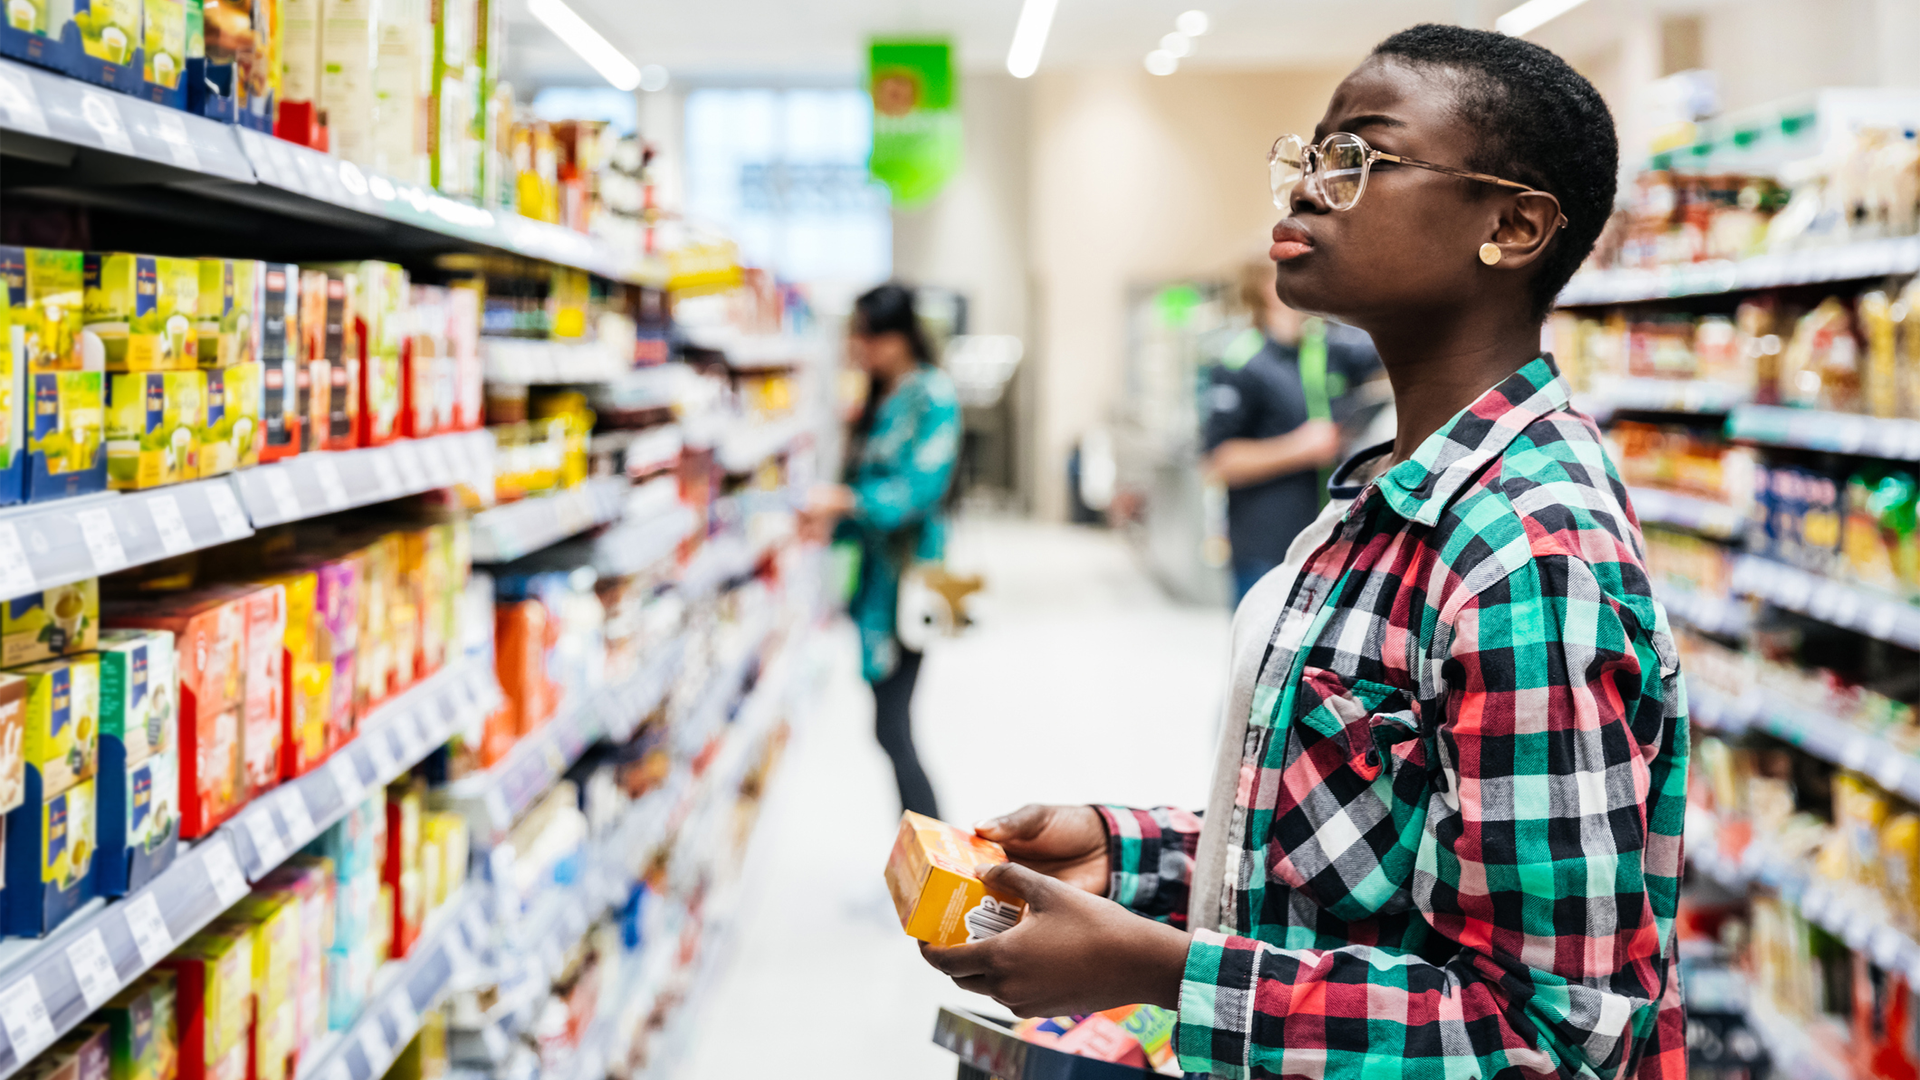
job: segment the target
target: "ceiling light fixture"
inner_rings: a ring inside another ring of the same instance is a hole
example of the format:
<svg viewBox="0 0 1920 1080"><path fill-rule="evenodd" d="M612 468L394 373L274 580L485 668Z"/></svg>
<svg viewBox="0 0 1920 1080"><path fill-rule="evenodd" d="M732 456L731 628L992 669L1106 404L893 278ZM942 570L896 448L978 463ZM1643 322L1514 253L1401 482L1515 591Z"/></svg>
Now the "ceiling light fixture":
<svg viewBox="0 0 1920 1080"><path fill-rule="evenodd" d="M1188 10L1176 18L1176 27L1179 32L1190 38L1202 36L1208 32L1210 25L1209 16L1203 11L1197 10Z"/></svg>
<svg viewBox="0 0 1920 1080"><path fill-rule="evenodd" d="M638 87L643 91L654 92L665 89L670 80L669 72L664 66L657 64L648 64L641 68Z"/></svg>
<svg viewBox="0 0 1920 1080"><path fill-rule="evenodd" d="M1058 0L1024 0L1006 62L1009 73L1018 78L1028 78L1036 71L1047 40Z"/></svg>
<svg viewBox="0 0 1920 1080"><path fill-rule="evenodd" d="M1495 29L1502 34L1518 37L1524 35L1581 5L1586 0L1528 0L1498 18L1495 23Z"/></svg>
<svg viewBox="0 0 1920 1080"><path fill-rule="evenodd" d="M1160 50L1168 53L1176 58L1183 58L1191 54L1193 49L1193 44L1190 38L1183 33L1176 31L1163 36L1160 42Z"/></svg>
<svg viewBox="0 0 1920 1080"><path fill-rule="evenodd" d="M1144 61L1147 72L1157 76L1166 76L1175 73L1178 68L1178 58L1164 49L1157 49L1147 54Z"/></svg>
<svg viewBox="0 0 1920 1080"><path fill-rule="evenodd" d="M619 91L631 91L640 86L643 77L640 69L592 27L563 0L528 0L529 11Z"/></svg>

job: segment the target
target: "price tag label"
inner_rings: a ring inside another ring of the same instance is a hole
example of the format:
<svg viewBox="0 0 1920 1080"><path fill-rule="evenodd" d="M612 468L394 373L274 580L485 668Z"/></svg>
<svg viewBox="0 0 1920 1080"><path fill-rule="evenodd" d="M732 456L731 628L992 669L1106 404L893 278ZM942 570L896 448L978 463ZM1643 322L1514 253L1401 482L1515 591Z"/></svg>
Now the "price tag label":
<svg viewBox="0 0 1920 1080"><path fill-rule="evenodd" d="M260 470L277 512L282 520L292 520L302 517L303 511L287 468L282 465Z"/></svg>
<svg viewBox="0 0 1920 1080"><path fill-rule="evenodd" d="M230 540L243 538L250 534L251 528L247 518L242 510L231 486L226 483L215 483L206 487L204 491L223 537Z"/></svg>
<svg viewBox="0 0 1920 1080"><path fill-rule="evenodd" d="M16 529L12 522L0 522L0 595L11 597L35 591L36 584Z"/></svg>
<svg viewBox="0 0 1920 1080"><path fill-rule="evenodd" d="M442 451L439 440L426 440L420 444L420 451L429 483L438 486L444 486L452 482L447 461Z"/></svg>
<svg viewBox="0 0 1920 1080"><path fill-rule="evenodd" d="M395 498L405 493L391 455L386 453L375 453L371 458L377 489L382 498Z"/></svg>
<svg viewBox="0 0 1920 1080"><path fill-rule="evenodd" d="M362 1050L368 1061L370 1068L377 1074L384 1071L388 1051L380 1025L374 1019L360 1026L358 1037Z"/></svg>
<svg viewBox="0 0 1920 1080"><path fill-rule="evenodd" d="M207 851L202 861L218 900L223 908L236 903L248 893L248 885L236 862L231 845L216 837L207 847Z"/></svg>
<svg viewBox="0 0 1920 1080"><path fill-rule="evenodd" d="M376 775L376 783L384 783L390 781L398 772L398 762L394 757L389 743L383 732L376 731L370 734L366 741L367 747Z"/></svg>
<svg viewBox="0 0 1920 1080"><path fill-rule="evenodd" d="M351 1069L344 1057L339 1057L334 1061L328 1071L327 1080L353 1080Z"/></svg>
<svg viewBox="0 0 1920 1080"><path fill-rule="evenodd" d="M416 445L410 439L393 444L391 456L396 467L401 481L407 491L420 491L428 486Z"/></svg>
<svg viewBox="0 0 1920 1080"><path fill-rule="evenodd" d="M87 932L66 948L65 952L71 968L89 1009L98 1009L119 989L120 981L99 928Z"/></svg>
<svg viewBox="0 0 1920 1080"><path fill-rule="evenodd" d="M329 770L344 803L350 805L356 803L365 796L365 785L361 780L357 769L346 752L342 752L331 759L328 765Z"/></svg>
<svg viewBox="0 0 1920 1080"><path fill-rule="evenodd" d="M93 508L75 512L75 516L97 574L106 574L125 567L129 562L110 511L104 508Z"/></svg>
<svg viewBox="0 0 1920 1080"><path fill-rule="evenodd" d="M255 848L258 867L263 872L280 862L285 857L285 850L277 829L263 805L244 815L246 828Z"/></svg>
<svg viewBox="0 0 1920 1080"><path fill-rule="evenodd" d="M185 523L177 500L172 494L150 495L146 501L162 546L168 554L180 554L193 549L194 545Z"/></svg>
<svg viewBox="0 0 1920 1080"><path fill-rule="evenodd" d="M317 831L303 795L297 788L288 788L280 797L279 808L289 834L298 840L313 836Z"/></svg>
<svg viewBox="0 0 1920 1080"><path fill-rule="evenodd" d="M0 70L0 111L7 113L7 127L44 137L50 136L50 131L31 78L23 72L15 70Z"/></svg>
<svg viewBox="0 0 1920 1080"><path fill-rule="evenodd" d="M171 109L156 109L158 135L166 144L172 163L181 168L197 171L201 168L197 151L188 137L183 114Z"/></svg>
<svg viewBox="0 0 1920 1080"><path fill-rule="evenodd" d="M119 110L116 97L108 92L86 88L80 91L82 118L100 139L102 147L131 157L134 153L133 145Z"/></svg>
<svg viewBox="0 0 1920 1080"><path fill-rule="evenodd" d="M55 1040L57 1036L34 977L30 974L0 992L0 1022L13 1049L17 1065L22 1066Z"/></svg>
<svg viewBox="0 0 1920 1080"><path fill-rule="evenodd" d="M387 1011L390 1018L394 1021L400 1039L403 1043L420 1027L420 1019L403 984L390 1000Z"/></svg>
<svg viewBox="0 0 1920 1080"><path fill-rule="evenodd" d="M504 829L512 825L512 813L506 798L500 787L496 785L490 788L485 797L485 803L490 819L496 828Z"/></svg>
<svg viewBox="0 0 1920 1080"><path fill-rule="evenodd" d="M172 936L161 914L157 900L151 892L142 892L128 903L124 914L131 934L144 965L149 967L156 964L173 950L174 944Z"/></svg>
<svg viewBox="0 0 1920 1080"><path fill-rule="evenodd" d="M319 456L313 463L313 471L321 489L323 500L329 509L341 509L346 507L349 501L347 493L335 461L326 456Z"/></svg>

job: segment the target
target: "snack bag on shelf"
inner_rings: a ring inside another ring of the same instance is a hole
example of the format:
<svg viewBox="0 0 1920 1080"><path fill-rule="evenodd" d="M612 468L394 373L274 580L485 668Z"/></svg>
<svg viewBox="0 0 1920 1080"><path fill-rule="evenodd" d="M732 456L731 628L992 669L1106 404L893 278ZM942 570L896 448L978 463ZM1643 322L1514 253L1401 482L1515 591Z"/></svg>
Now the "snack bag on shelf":
<svg viewBox="0 0 1920 1080"><path fill-rule="evenodd" d="M0 603L0 666L10 667L90 651L97 646L100 609L97 577L79 581L16 597Z"/></svg>
<svg viewBox="0 0 1920 1080"><path fill-rule="evenodd" d="M247 1076L253 999L253 934L249 928L221 919L188 940L158 967L171 972L176 980L177 1008L182 1020L180 1028L179 1080L243 1080Z"/></svg>
<svg viewBox="0 0 1920 1080"><path fill-rule="evenodd" d="M137 371L107 375L107 414L106 455L109 486L115 490L142 490L176 483L201 476L200 441L207 413L207 373L196 371Z"/></svg>
<svg viewBox="0 0 1920 1080"><path fill-rule="evenodd" d="M886 866L885 878L906 934L936 946L951 946L988 938L1013 927L1024 913L1025 903L1017 898L991 893L981 881L979 875L1007 858L999 845L936 820L908 811L903 814L900 830Z"/></svg>
<svg viewBox="0 0 1920 1080"><path fill-rule="evenodd" d="M302 340L300 334L300 269L292 264L270 263L261 265L259 306L261 331L262 397L258 443L260 461L274 461L297 454L302 447L305 404L299 390L309 376L302 362Z"/></svg>

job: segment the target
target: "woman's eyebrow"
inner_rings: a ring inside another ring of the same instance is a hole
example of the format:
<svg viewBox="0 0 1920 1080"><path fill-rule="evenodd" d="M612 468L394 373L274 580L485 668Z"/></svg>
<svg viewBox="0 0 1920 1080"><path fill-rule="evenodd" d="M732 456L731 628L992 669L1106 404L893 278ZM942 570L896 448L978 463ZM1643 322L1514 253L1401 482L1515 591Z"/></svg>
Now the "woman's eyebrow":
<svg viewBox="0 0 1920 1080"><path fill-rule="evenodd" d="M1384 127L1397 128L1406 126L1405 121L1386 114L1363 114L1345 118L1331 130L1356 134L1369 127ZM1313 140L1316 144L1328 134L1327 125L1323 122L1314 129Z"/></svg>

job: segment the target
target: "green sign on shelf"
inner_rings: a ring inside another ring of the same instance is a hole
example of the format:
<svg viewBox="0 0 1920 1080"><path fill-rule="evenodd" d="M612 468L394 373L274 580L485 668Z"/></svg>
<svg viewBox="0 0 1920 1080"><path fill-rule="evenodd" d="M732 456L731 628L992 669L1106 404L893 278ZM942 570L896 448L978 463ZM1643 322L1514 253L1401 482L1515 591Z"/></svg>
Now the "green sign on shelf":
<svg viewBox="0 0 1920 1080"><path fill-rule="evenodd" d="M895 205L903 207L922 205L936 196L959 169L962 155L962 137L950 43L943 39L875 39L870 42L868 84L873 102L873 135L869 173L888 187Z"/></svg>

